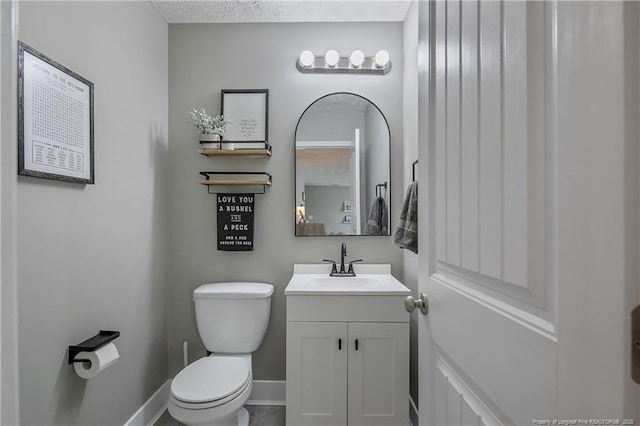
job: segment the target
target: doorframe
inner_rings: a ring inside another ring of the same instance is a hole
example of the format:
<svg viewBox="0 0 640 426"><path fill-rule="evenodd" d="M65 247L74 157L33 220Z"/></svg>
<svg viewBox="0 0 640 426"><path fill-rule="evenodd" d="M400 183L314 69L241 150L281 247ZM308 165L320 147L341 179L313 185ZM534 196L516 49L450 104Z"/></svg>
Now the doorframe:
<svg viewBox="0 0 640 426"><path fill-rule="evenodd" d="M638 169L640 164L640 28L640 5L633 2L624 5L627 9L624 14L625 38L625 49L628 53L635 52L635 55L628 55L632 60L626 63L625 85L628 89L625 93L625 114L626 152L625 159L629 164L625 165L630 188L626 190L627 210L626 225L636 230L635 234L637 238L627 240L627 268L626 311L631 312L640 302L640 173ZM630 351L625 351L626 397L625 406L628 411L628 416L640 421L640 386L629 379L631 367ZM625 332L630 337L630 323L628 320Z"/></svg>
<svg viewBox="0 0 640 426"><path fill-rule="evenodd" d="M17 92L17 74L18 4L17 0L0 1L0 168L0 315L0 424L19 424L18 342L17 323L17 218L16 210L17 196L16 144L17 136L17 110L16 106Z"/></svg>
<svg viewBox="0 0 640 426"><path fill-rule="evenodd" d="M429 276L434 264L434 255L431 251L429 242L430 232L434 227L435 216L430 213L430 209L433 204L434 196L429 189L434 177L434 168L429 167L433 155L431 142L435 135L431 124L433 120L432 113L434 100L431 95L435 86L434 74L431 70L435 55L435 50L431 44L435 34L435 27L432 23L435 4L434 0L418 1L418 114L419 118L418 133L418 158L422 166L421 181L418 187L418 211L425 212L421 216L427 218L426 226L422 226L423 231L419 233L418 242L420 249L418 253L418 286L419 292L427 292ZM430 425L436 423L433 404L428 385L434 379L433 368L431 338L423 339L419 328L424 327L430 336L428 317L418 315L418 402L418 416L420 425Z"/></svg>

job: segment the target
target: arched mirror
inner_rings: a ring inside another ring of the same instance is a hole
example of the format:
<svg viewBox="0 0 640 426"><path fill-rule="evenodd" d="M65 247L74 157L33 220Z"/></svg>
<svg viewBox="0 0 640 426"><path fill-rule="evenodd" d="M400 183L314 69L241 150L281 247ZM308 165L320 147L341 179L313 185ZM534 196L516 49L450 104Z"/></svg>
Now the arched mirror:
<svg viewBox="0 0 640 426"><path fill-rule="evenodd" d="M296 236L390 235L390 220L389 207L391 198L390 165L390 130L385 117L377 106L362 96L350 93L331 93L313 102L303 113L298 122L295 135L296 194L295 217Z"/></svg>

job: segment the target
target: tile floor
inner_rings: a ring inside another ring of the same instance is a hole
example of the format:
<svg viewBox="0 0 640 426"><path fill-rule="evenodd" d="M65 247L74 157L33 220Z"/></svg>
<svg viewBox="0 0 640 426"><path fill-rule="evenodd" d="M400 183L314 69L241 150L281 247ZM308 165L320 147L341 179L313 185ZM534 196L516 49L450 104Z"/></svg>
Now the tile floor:
<svg viewBox="0 0 640 426"><path fill-rule="evenodd" d="M249 426L285 426L285 406L267 406L247 405L246 407L250 416ZM181 426L181 424L171 417L167 410L166 410L154 425L155 426Z"/></svg>

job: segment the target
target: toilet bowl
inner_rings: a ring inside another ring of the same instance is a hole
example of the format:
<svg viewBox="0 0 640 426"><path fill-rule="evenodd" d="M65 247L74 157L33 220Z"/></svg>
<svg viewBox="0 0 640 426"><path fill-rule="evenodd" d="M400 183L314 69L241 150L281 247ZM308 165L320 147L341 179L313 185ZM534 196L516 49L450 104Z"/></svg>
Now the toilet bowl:
<svg viewBox="0 0 640 426"><path fill-rule="evenodd" d="M270 304L273 288L272 284L247 282L207 283L198 287L193 293L196 315L196 324L204 346L211 355L199 359L186 367L176 375L171 384L171 393L168 403L168 410L172 417L185 425L240 426L248 426L249 416L247 410L243 408L253 388L252 359L251 354L259 347L267 328L270 311Z"/></svg>
<svg viewBox="0 0 640 426"><path fill-rule="evenodd" d="M248 399L253 387L250 355L243 354L234 356L224 355L213 355L199 359L182 370L173 380L171 386L171 394L168 409L173 418L186 425L247 426L249 419L246 410L240 412Z"/></svg>

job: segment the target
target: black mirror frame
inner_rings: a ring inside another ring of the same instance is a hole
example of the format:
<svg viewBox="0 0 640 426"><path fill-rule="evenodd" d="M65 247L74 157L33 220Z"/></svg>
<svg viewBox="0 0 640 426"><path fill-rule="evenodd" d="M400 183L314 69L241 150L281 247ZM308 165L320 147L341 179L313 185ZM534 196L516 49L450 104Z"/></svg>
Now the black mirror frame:
<svg viewBox="0 0 640 426"><path fill-rule="evenodd" d="M319 101L329 96L336 95L351 95L359 97L368 102L376 108L384 120L387 128L388 136L388 152L389 163L388 167L389 177L389 181L385 182L389 191L388 205L389 227L388 234L382 235L353 234L349 235L330 234L322 235L297 235L296 221L294 216L294 237L358 237L362 236L369 237L389 237L392 233L391 229L392 219L391 207L392 205L391 176L392 153L391 146L391 133L389 123L385 115L377 105L369 99L361 95L351 92L346 92L342 91L329 93L316 99L307 106L300 116L297 122L294 134L294 142L293 146L294 154L294 204L295 204L297 177L297 157L296 146L298 130L303 117L310 108Z"/></svg>

